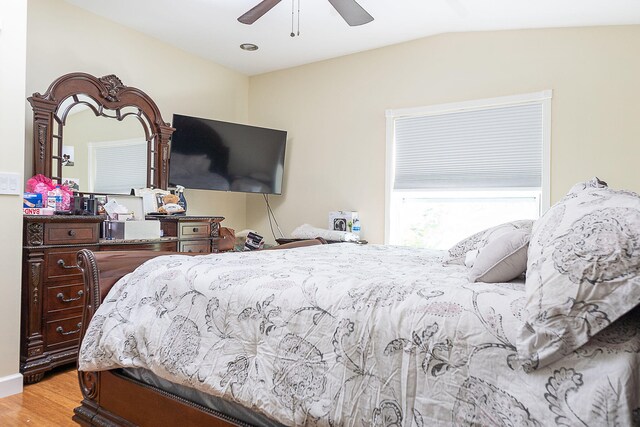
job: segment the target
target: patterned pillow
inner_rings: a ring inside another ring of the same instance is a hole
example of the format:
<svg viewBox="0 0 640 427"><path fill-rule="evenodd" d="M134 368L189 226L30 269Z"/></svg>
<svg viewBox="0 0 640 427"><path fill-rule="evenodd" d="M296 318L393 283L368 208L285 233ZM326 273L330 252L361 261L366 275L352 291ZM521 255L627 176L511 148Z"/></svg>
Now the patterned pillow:
<svg viewBox="0 0 640 427"><path fill-rule="evenodd" d="M594 180L574 186L564 198L545 213L534 225L529 247L526 280L526 301L524 313L525 324L518 333L517 348L526 371L531 371L549 364L572 352L587 342L590 338L640 303L640 196L634 193L609 189L601 181Z"/></svg>
<svg viewBox="0 0 640 427"><path fill-rule="evenodd" d="M468 252L474 250L479 250L498 237L507 232L515 230L520 230L531 231L534 220L516 220L518 221L509 222L485 229L466 238L460 241L450 248L444 260L444 264L456 264L465 265L465 257Z"/></svg>

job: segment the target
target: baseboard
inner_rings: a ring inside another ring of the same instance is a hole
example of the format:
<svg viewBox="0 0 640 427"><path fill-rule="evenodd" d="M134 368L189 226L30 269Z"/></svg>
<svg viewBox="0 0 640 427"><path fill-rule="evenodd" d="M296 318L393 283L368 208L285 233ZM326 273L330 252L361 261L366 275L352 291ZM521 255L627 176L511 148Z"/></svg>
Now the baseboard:
<svg viewBox="0 0 640 427"><path fill-rule="evenodd" d="M3 377L0 377L0 398L6 397L15 394L22 393L23 389L23 378L22 374L19 373Z"/></svg>

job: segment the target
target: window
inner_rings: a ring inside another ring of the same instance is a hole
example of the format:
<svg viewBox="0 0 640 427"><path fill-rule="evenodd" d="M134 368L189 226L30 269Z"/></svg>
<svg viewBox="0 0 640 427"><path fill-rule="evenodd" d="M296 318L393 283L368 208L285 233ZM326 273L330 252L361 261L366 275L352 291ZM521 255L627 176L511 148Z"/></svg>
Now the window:
<svg viewBox="0 0 640 427"><path fill-rule="evenodd" d="M516 219L537 218L549 205L550 90L538 93L418 108L387 111L387 186L385 239L386 243L441 249L446 249L462 238L489 226Z"/></svg>
<svg viewBox="0 0 640 427"><path fill-rule="evenodd" d="M89 155L89 191L110 194L128 194L132 188L145 188L147 184L147 158L148 146L147 141L141 138L127 140L98 142L90 142L88 147Z"/></svg>

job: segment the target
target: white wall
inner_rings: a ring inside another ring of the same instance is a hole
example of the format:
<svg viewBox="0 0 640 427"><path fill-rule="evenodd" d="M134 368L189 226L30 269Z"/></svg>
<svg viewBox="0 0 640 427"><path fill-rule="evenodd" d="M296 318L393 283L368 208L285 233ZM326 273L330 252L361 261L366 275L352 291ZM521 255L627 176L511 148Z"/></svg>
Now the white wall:
<svg viewBox="0 0 640 427"><path fill-rule="evenodd" d="M26 1L1 1L0 7L0 147L4 155L0 157L0 171L22 174L24 143L24 103L26 50L27 14ZM19 372L20 297L21 291L22 198L16 195L0 195L0 235L3 241L0 268L2 275L0 282L0 356L0 398L22 391L22 378Z"/></svg>
<svg viewBox="0 0 640 427"><path fill-rule="evenodd" d="M526 93L552 88L551 192L552 203L560 198L573 183L598 175L615 187L640 191L640 100L640 26L621 26L446 34L254 77L250 81L250 117L252 124L289 130L283 197L273 197L272 205L286 235L303 222L326 228L328 212L332 210L358 210L361 215L363 236L371 242L383 243L385 194L385 110L421 106ZM260 197L248 196L247 211L248 226L267 233L269 228Z"/></svg>
<svg viewBox="0 0 640 427"><path fill-rule="evenodd" d="M170 46L69 4L61 0L29 0L28 5L27 97L36 92L44 93L52 81L61 75L72 72L85 72L98 76L115 74L128 86L138 87L151 96L158 105L165 121L171 122L173 113L177 113L234 122L246 122L248 117L248 77ZM237 229L245 228L246 198L244 194L189 190L185 193L190 215L221 215L226 217L224 224ZM31 143L32 113L28 103L25 110L28 136L25 168L27 179L32 173L32 156Z"/></svg>

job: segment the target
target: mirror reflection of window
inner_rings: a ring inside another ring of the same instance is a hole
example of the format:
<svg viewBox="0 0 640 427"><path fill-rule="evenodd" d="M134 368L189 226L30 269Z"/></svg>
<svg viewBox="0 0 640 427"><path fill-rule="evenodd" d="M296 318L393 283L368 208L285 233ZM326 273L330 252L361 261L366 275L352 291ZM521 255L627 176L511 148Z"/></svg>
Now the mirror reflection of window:
<svg viewBox="0 0 640 427"><path fill-rule="evenodd" d="M139 159L146 157L147 149L147 142L142 138L128 140L114 141L92 142L88 144L90 169L89 186L91 192L114 194L129 194L132 188L142 188L146 187L147 172L145 167L141 167Z"/></svg>
<svg viewBox="0 0 640 427"><path fill-rule="evenodd" d="M121 120L115 119L116 111L105 110L106 117L97 116L87 105L80 104L73 106L66 117L63 135L63 146L60 154L63 180L70 177L78 179L80 186L79 191L90 192L101 192L115 194L129 194L131 188L143 188L147 186L147 161L148 147L143 126L137 117L130 115ZM64 154L68 147L73 147L73 164L65 164ZM121 111L122 116L129 111Z"/></svg>

